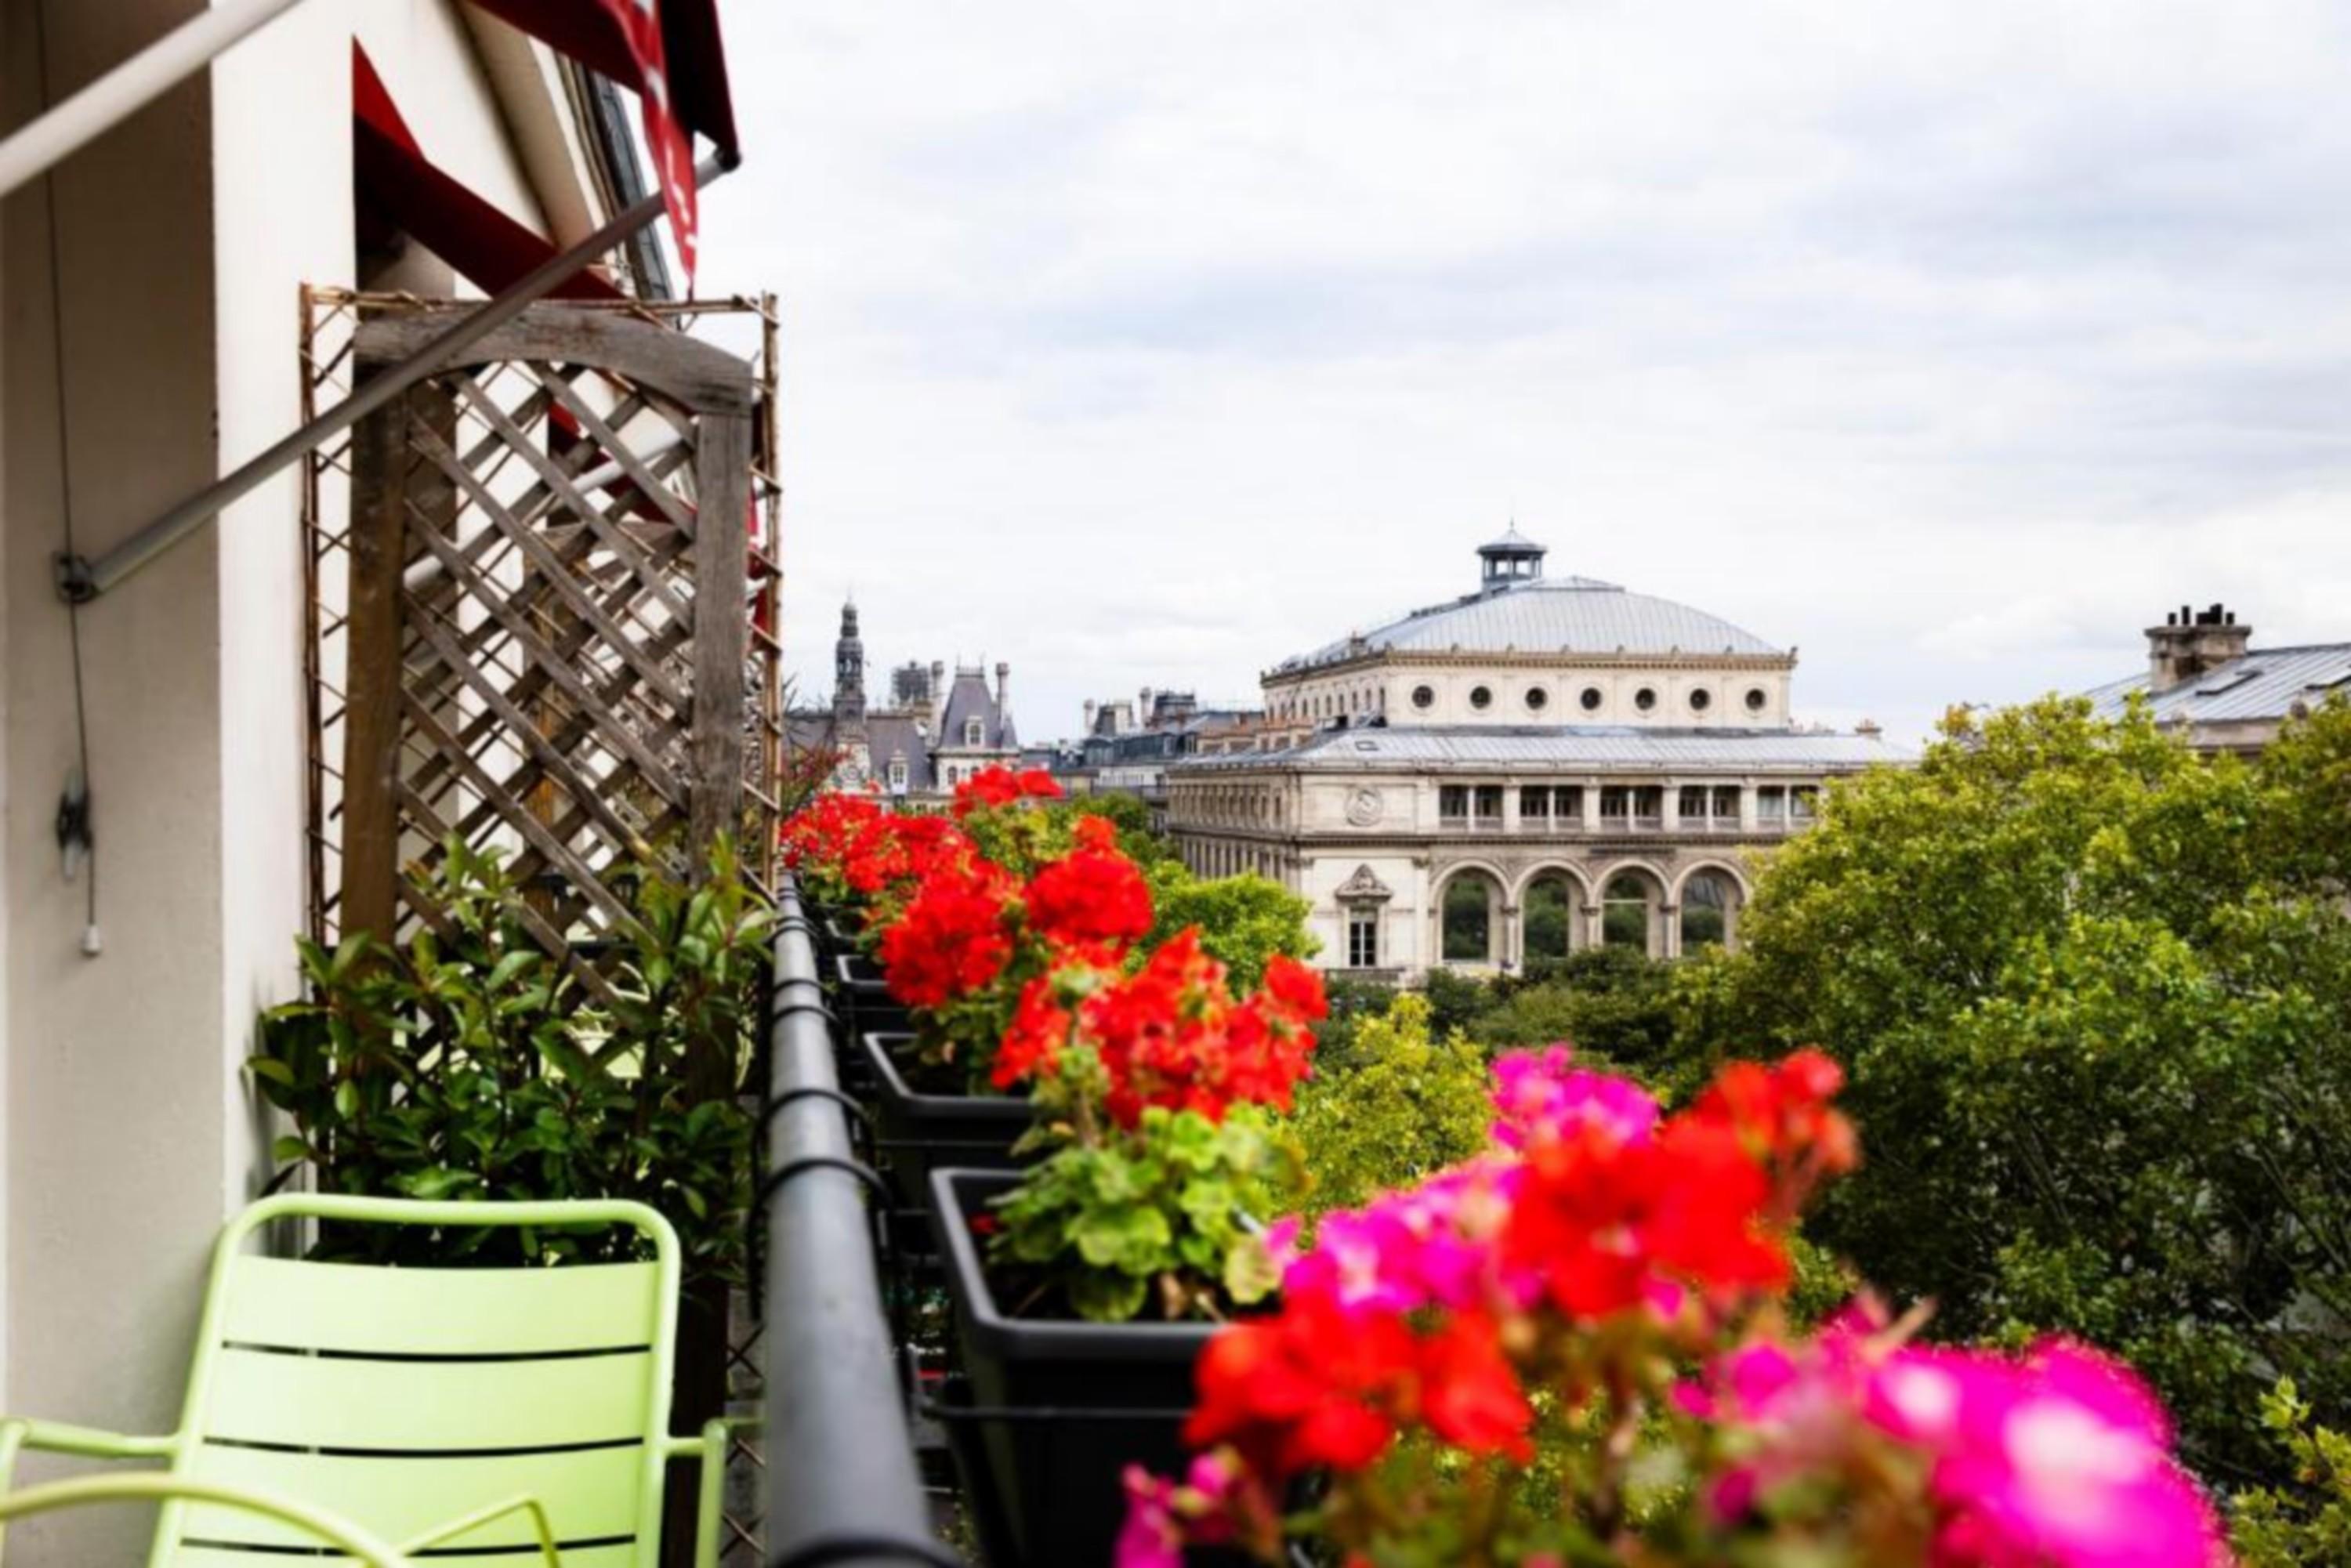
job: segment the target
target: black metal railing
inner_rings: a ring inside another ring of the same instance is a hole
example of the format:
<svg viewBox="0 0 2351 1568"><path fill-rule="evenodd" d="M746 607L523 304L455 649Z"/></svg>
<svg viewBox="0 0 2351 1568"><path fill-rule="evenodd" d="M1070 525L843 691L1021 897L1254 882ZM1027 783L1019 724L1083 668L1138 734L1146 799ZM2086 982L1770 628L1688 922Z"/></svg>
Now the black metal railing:
<svg viewBox="0 0 2351 1568"><path fill-rule="evenodd" d="M766 1418L768 1485L766 1532L770 1568L903 1568L911 1563L958 1568L963 1560L937 1540L920 1481L904 1391L882 1293L872 1216L885 1192L876 1173L859 1157L855 1122L862 1114L838 1082L831 1030L835 1022L819 978L817 931L789 876L781 883L770 1019L771 1064L758 1222L765 1226Z"/></svg>

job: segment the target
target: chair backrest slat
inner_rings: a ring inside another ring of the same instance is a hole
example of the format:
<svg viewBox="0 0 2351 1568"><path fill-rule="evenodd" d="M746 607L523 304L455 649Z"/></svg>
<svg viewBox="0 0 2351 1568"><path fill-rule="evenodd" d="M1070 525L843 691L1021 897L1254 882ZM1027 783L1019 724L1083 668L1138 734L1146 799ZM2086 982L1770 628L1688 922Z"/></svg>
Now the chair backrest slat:
<svg viewBox="0 0 2351 1568"><path fill-rule="evenodd" d="M646 1343L658 1308L656 1270L650 1262L519 1269L397 1269L243 1256L234 1262L218 1328L220 1340L230 1343L381 1354L506 1355L569 1350L599 1350Z"/></svg>
<svg viewBox="0 0 2351 1568"><path fill-rule="evenodd" d="M399 1453L548 1448L640 1438L648 1431L650 1350L639 1348L525 1360L400 1361L225 1349L218 1355L203 1429L207 1441Z"/></svg>
<svg viewBox="0 0 2351 1568"><path fill-rule="evenodd" d="M227 1546L183 1546L170 1560L173 1568L358 1568L355 1560L345 1556L290 1558L275 1549L260 1551ZM569 1550L562 1553L563 1568L635 1568L639 1561L633 1545ZM541 1568L542 1560L525 1553L425 1560L429 1563L447 1563L449 1568Z"/></svg>
<svg viewBox="0 0 2351 1568"><path fill-rule="evenodd" d="M398 1542L473 1511L525 1494L537 1495L548 1508L559 1542L634 1543L638 1521L638 1477L643 1458L643 1446L496 1458L357 1458L207 1446L186 1467L200 1479L284 1495L358 1522ZM315 1547L316 1538L280 1523L193 1504L185 1511L184 1540ZM453 1543L466 1548L527 1545L534 1539L529 1519L518 1513L495 1521Z"/></svg>

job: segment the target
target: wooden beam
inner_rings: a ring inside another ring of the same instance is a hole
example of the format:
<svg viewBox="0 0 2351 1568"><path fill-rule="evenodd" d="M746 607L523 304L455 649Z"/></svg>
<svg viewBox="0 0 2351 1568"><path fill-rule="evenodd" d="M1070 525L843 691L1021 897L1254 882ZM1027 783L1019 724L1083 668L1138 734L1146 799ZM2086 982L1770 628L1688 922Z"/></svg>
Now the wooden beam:
<svg viewBox="0 0 2351 1568"><path fill-rule="evenodd" d="M730 415L705 414L697 445L696 496L704 528L695 555L695 601L690 824L695 876L706 874L706 857L716 838L739 835L746 737L743 721L746 658L747 652L747 543L739 526L747 504L752 430L748 412Z"/></svg>

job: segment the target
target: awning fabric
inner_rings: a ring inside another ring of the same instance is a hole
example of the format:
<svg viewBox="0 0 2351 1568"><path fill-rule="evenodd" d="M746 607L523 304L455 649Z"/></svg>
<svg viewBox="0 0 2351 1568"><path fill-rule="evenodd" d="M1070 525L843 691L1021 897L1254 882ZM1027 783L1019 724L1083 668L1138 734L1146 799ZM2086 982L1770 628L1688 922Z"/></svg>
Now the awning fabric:
<svg viewBox="0 0 2351 1568"><path fill-rule="evenodd" d="M645 134L667 204L690 292L699 245L691 138L696 132L712 140L731 164L739 155L715 0L473 0L482 8L640 94Z"/></svg>
<svg viewBox="0 0 2351 1568"><path fill-rule="evenodd" d="M377 217L409 234L487 294L497 295L556 253L554 246L429 161L363 48L353 42L354 163L360 188L362 218ZM555 288L553 297L578 299L622 298L622 291L596 273L583 269Z"/></svg>

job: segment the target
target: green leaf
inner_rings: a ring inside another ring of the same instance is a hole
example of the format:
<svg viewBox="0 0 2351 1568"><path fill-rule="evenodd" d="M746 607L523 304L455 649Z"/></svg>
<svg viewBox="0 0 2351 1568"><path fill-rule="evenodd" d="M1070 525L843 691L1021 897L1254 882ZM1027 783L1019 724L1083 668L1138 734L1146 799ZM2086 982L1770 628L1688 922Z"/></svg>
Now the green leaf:
<svg viewBox="0 0 2351 1568"><path fill-rule="evenodd" d="M1174 1236L1166 1217L1155 1208L1136 1205L1090 1209L1071 1228L1070 1238L1085 1261L1097 1267L1117 1268L1140 1276L1157 1271Z"/></svg>
<svg viewBox="0 0 2351 1568"><path fill-rule="evenodd" d="M1247 1305L1263 1300L1278 1288L1281 1275L1260 1236L1245 1234L1237 1239L1225 1256L1221 1280L1228 1293L1237 1301Z"/></svg>
<svg viewBox="0 0 2351 1568"><path fill-rule="evenodd" d="M1140 1314L1147 1298L1148 1278L1111 1271L1089 1270L1070 1282L1069 1293L1072 1305L1081 1318L1098 1322L1126 1322Z"/></svg>

